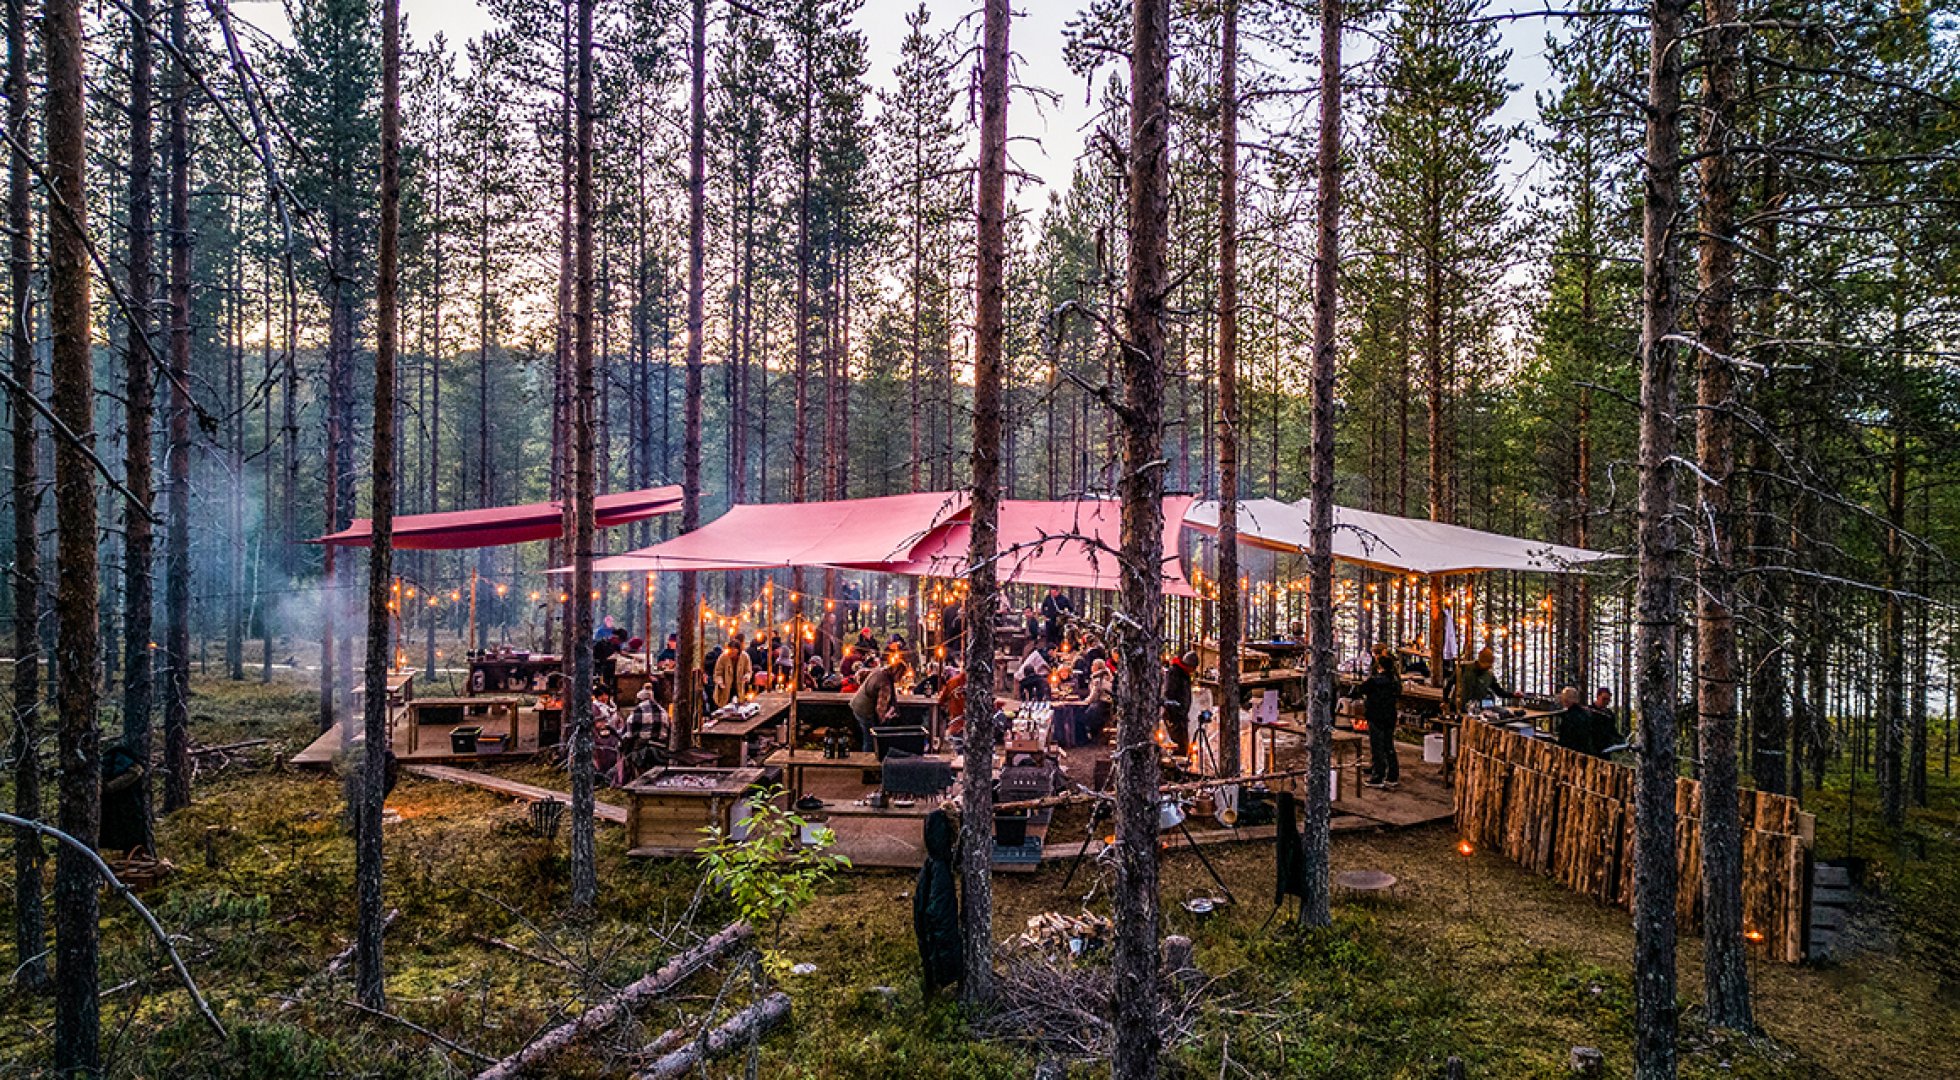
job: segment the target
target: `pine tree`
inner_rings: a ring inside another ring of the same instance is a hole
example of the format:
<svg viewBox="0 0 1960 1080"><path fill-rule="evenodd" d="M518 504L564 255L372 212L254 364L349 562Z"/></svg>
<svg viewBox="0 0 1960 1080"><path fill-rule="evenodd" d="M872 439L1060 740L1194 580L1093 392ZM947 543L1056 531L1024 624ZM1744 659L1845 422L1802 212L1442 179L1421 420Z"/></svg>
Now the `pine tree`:
<svg viewBox="0 0 1960 1080"><path fill-rule="evenodd" d="M1120 1080L1155 1077L1162 1040L1158 1011L1159 927L1158 754L1154 737L1162 709L1161 559L1164 471L1157 463L1162 453L1168 269L1166 263L1171 110L1169 98L1170 14L1168 0L1134 0L1130 48L1129 181L1127 198L1128 254L1122 318L1122 460L1120 477L1123 634L1116 645L1120 661L1115 752L1116 883L1113 907L1115 939L1113 969L1115 1008L1112 1074Z"/></svg>
<svg viewBox="0 0 1960 1080"><path fill-rule="evenodd" d="M91 273L86 195L87 143L84 79L85 53L80 4L74 0L47 0L42 19L46 95L45 126L49 187L47 270L53 415L66 433L54 442L54 482L58 543L57 578L58 641L54 658L60 770L57 821L59 829L85 846L94 846L100 821L99 690L97 480L93 467L94 387L91 357ZM59 1075L95 1075L100 1068L98 981L100 884L90 856L63 844L56 853L54 906L56 972L53 1065Z"/></svg>
<svg viewBox="0 0 1960 1080"><path fill-rule="evenodd" d="M1359 155L1365 176L1357 203L1373 228L1409 261L1417 284L1413 290L1427 412L1427 508L1431 520L1454 520L1462 468L1457 458L1454 410L1459 387L1471 382L1476 343L1494 330L1495 296L1516 244L1498 172L1513 132L1495 120L1511 88L1503 78L1509 52L1501 47L1495 23L1478 19L1484 0L1420 0L1398 11L1386 28L1380 90L1369 108Z"/></svg>
<svg viewBox="0 0 1960 1080"><path fill-rule="evenodd" d="M41 673L41 592L39 447L32 398L38 380L32 336L33 213L27 147L32 144L26 0L8 0L7 128L9 136L9 343L11 379L13 566L13 656L11 694L15 816L39 821L43 812L40 759ZM42 894L44 849L39 833L23 829L14 836L14 938L19 965L17 984L25 991L45 990L50 983L45 955L45 911Z"/></svg>

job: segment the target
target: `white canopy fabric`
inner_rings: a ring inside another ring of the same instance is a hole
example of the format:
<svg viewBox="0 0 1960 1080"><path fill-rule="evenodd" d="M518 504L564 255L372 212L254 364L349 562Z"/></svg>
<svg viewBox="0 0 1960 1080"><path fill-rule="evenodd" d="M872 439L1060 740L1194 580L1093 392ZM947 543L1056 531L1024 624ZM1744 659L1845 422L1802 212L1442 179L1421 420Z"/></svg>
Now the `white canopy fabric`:
<svg viewBox="0 0 1960 1080"><path fill-rule="evenodd" d="M1445 574L1499 570L1560 573L1619 556L1584 549L1523 539L1457 526L1335 506L1333 545L1336 560L1402 573ZM1304 552L1310 548L1310 500L1290 503L1269 498L1240 501L1238 527L1242 542L1281 551ZM1194 502L1184 522L1204 532L1218 531L1218 502Z"/></svg>

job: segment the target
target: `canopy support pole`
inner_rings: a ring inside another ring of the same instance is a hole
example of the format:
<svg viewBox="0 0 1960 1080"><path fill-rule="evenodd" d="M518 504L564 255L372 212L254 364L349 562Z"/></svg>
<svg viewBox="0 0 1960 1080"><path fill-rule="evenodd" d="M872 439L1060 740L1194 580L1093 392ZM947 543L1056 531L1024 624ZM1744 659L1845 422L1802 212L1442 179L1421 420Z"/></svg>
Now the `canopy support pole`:
<svg viewBox="0 0 1960 1080"><path fill-rule="evenodd" d="M1437 575L1423 575L1423 581L1427 594L1427 627L1428 647L1431 677L1439 688L1444 685L1443 651L1444 647L1443 634L1441 580Z"/></svg>

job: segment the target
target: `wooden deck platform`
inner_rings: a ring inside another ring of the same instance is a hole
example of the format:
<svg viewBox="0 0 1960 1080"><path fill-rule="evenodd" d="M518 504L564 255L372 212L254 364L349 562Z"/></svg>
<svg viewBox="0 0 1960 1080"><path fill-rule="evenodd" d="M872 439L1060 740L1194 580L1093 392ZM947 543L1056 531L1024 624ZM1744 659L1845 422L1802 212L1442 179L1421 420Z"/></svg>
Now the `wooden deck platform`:
<svg viewBox="0 0 1960 1080"><path fill-rule="evenodd" d="M391 742L401 763L451 764L528 758L538 753L538 717L536 708L525 706L519 708L516 738L509 748L497 753L455 754L451 748L448 729L440 725L423 725L414 740L409 739L409 712L405 709L391 709L393 736ZM325 768L331 766L342 750L342 728L337 723L289 760L289 764L301 768Z"/></svg>
<svg viewBox="0 0 1960 1080"><path fill-rule="evenodd" d="M475 771L438 765L414 764L405 766L403 771L421 778L472 786L528 802L555 800L570 805L571 794ZM603 802L595 802L595 816L598 820L624 825L628 813L624 807Z"/></svg>

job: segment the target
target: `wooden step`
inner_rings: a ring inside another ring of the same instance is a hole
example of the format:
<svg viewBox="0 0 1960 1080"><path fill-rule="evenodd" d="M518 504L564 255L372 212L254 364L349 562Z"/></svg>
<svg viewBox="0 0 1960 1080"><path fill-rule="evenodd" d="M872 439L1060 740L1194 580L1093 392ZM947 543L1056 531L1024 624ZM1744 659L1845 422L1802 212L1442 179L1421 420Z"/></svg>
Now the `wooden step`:
<svg viewBox="0 0 1960 1080"><path fill-rule="evenodd" d="M1842 931L1848 923L1848 913L1842 908L1826 906L1812 906L1810 924L1814 937L1817 930Z"/></svg>
<svg viewBox="0 0 1960 1080"><path fill-rule="evenodd" d="M1851 907L1855 899L1855 894L1849 887L1817 885L1812 889L1811 900L1813 906L1827 906L1843 908Z"/></svg>
<svg viewBox="0 0 1960 1080"><path fill-rule="evenodd" d="M1813 867L1812 886L1839 888L1849 888L1852 883L1848 869L1840 866L1819 863Z"/></svg>

